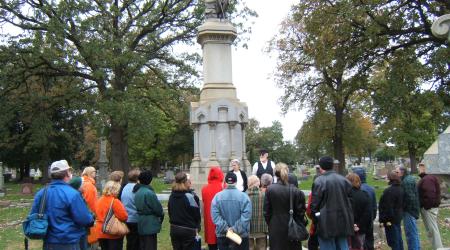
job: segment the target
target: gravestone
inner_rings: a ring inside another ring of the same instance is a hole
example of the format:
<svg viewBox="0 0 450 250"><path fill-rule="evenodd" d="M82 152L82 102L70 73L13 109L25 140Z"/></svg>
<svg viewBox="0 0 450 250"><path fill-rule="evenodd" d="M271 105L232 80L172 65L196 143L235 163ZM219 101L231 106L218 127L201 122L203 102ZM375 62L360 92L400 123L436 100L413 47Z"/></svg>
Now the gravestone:
<svg viewBox="0 0 450 250"><path fill-rule="evenodd" d="M3 170L3 164L4 163L0 162L0 197L4 197L5 195L4 179Z"/></svg>
<svg viewBox="0 0 450 250"><path fill-rule="evenodd" d="M165 172L164 181L164 183L169 184L173 182L174 178L174 172L171 170L169 170Z"/></svg>
<svg viewBox="0 0 450 250"><path fill-rule="evenodd" d="M33 194L33 184L31 183L23 183L21 186L21 194L27 195L32 194Z"/></svg>

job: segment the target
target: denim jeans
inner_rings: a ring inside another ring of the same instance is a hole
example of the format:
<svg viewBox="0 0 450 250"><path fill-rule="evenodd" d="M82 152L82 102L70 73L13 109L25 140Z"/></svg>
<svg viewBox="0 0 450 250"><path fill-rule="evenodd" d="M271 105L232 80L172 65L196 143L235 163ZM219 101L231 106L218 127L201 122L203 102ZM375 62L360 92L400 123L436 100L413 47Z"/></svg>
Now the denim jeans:
<svg viewBox="0 0 450 250"><path fill-rule="evenodd" d="M80 250L80 243L68 244L55 244L44 242L43 245L43 249L46 250Z"/></svg>
<svg viewBox="0 0 450 250"><path fill-rule="evenodd" d="M318 236L319 245L321 250L347 250L349 249L347 237L341 237L333 238L329 239Z"/></svg>
<svg viewBox="0 0 450 250"><path fill-rule="evenodd" d="M388 244L391 248L393 250L403 250L403 243L401 229L400 223L398 224L393 224L390 226L386 226L384 227L386 236L386 239Z"/></svg>
<svg viewBox="0 0 450 250"><path fill-rule="evenodd" d="M408 250L420 250L420 243L418 229L416 224L416 220L412 215L407 212L404 212L403 217L403 222L408 248Z"/></svg>
<svg viewBox="0 0 450 250"><path fill-rule="evenodd" d="M249 248L249 238L247 237L242 237L242 241L240 245L238 245L229 239L225 237L217 237L217 245L219 250L248 250Z"/></svg>

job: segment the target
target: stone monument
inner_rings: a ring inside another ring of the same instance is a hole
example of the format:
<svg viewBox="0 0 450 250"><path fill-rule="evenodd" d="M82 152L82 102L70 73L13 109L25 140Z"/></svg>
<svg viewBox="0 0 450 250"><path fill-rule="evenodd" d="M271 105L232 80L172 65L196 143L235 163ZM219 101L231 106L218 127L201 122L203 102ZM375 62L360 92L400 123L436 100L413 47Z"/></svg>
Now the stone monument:
<svg viewBox="0 0 450 250"><path fill-rule="evenodd" d="M103 135L99 140L100 144L99 149L99 159L97 162L97 167L98 171L96 181L97 188L102 191L105 183L106 183L108 176L108 161L106 153L106 143L107 143L106 139Z"/></svg>
<svg viewBox="0 0 450 250"><path fill-rule="evenodd" d="M190 123L194 131L194 156L190 168L194 187L198 192L201 186L207 183L207 175L211 166L220 166L224 172L229 171L229 163L231 159L239 159L241 163L241 170L249 172L251 167L245 153L245 127L248 122L248 107L237 98L236 89L232 81L232 59L231 46L237 35L236 29L226 17L227 0L205 0L206 7L204 23L198 29L198 43L202 46L203 56L203 68L204 84L200 94L200 100L190 104Z"/></svg>
<svg viewBox="0 0 450 250"><path fill-rule="evenodd" d="M431 174L438 175L441 179L447 181L445 182L450 183L450 125L444 132L438 136L437 140L432 144L424 154L423 161L427 167L427 172Z"/></svg>
<svg viewBox="0 0 450 250"><path fill-rule="evenodd" d="M4 197L5 195L4 181L3 168L3 164L4 163L0 162L0 197Z"/></svg>

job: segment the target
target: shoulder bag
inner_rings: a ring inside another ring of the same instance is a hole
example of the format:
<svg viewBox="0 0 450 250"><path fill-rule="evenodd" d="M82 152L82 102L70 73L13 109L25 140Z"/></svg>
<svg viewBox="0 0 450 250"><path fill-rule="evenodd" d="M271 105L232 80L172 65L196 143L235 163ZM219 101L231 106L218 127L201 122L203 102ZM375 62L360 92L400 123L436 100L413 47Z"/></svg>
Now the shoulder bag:
<svg viewBox="0 0 450 250"><path fill-rule="evenodd" d="M293 199L292 188L288 183L290 201L290 205L289 216L290 216L288 226L288 239L291 241L303 241L308 239L309 238L309 234L305 226L301 223L297 223L294 218L293 215Z"/></svg>
<svg viewBox="0 0 450 250"><path fill-rule="evenodd" d="M40 207L38 213L34 213L29 215L26 220L22 223L23 229L25 236L31 239L42 239L46 236L48 227L48 216L44 213L47 193L48 187L46 187L42 196L40 200L40 204L39 205Z"/></svg>
<svg viewBox="0 0 450 250"><path fill-rule="evenodd" d="M113 206L114 198L113 198L107 214L104 221L103 225L102 230L103 233L108 234L119 236L123 236L129 233L129 230L126 224L118 219L116 217L114 214L112 206Z"/></svg>

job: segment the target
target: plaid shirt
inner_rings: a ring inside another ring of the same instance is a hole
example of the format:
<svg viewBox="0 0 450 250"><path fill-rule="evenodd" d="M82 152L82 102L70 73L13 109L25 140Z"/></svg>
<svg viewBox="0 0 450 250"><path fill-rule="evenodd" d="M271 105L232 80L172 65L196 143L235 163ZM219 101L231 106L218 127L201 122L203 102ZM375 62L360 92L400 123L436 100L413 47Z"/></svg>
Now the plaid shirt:
<svg viewBox="0 0 450 250"><path fill-rule="evenodd" d="M407 212L417 219L419 218L419 212L420 208L418 190L416 184L416 179L414 176L410 175L405 175L402 180L401 185L404 191L404 212Z"/></svg>
<svg viewBox="0 0 450 250"><path fill-rule="evenodd" d="M257 187L253 187L247 191L251 202L252 204L252 215L250 223L250 233L267 233L268 231L268 227L265 221L263 213L263 207L265 195L265 193L260 191Z"/></svg>

